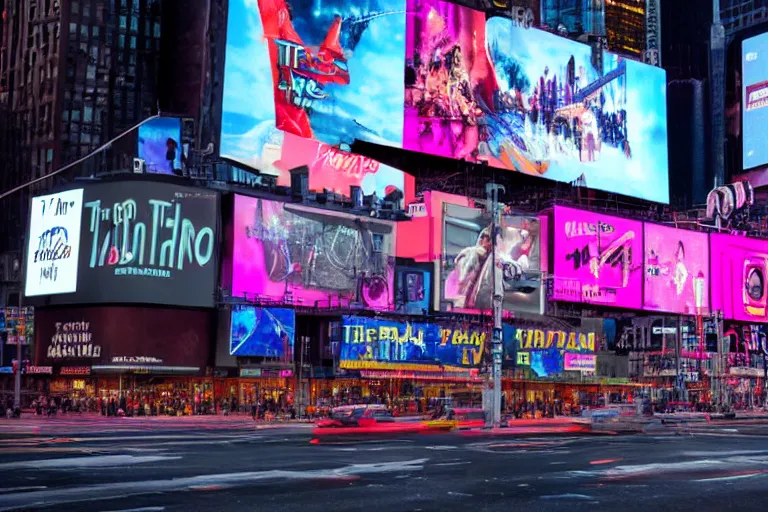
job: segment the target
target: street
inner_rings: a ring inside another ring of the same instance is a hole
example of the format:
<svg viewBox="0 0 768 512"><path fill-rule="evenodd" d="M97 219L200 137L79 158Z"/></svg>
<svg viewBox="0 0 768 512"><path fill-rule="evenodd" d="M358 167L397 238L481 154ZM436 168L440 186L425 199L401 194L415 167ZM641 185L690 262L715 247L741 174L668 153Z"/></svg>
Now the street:
<svg viewBox="0 0 768 512"><path fill-rule="evenodd" d="M768 477L768 428L752 423L682 429L660 426L650 433L631 436L521 436L450 433L394 438L323 439L319 444L311 444L311 429L306 425L281 425L258 429L242 417L222 421L187 420L150 423L141 419L109 419L96 417L92 420L55 418L35 430L23 423L4 422L0 439L0 510L132 511L196 510L345 511L543 510L764 510Z"/></svg>

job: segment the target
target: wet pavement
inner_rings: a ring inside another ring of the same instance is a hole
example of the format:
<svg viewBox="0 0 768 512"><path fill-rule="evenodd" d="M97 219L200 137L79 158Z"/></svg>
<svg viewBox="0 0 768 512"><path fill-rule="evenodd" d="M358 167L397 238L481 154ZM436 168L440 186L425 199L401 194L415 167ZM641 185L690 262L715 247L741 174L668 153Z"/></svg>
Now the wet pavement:
<svg viewBox="0 0 768 512"><path fill-rule="evenodd" d="M0 510L135 511L219 511L223 510L326 511L567 510L764 510L768 492L768 426L764 424L699 425L697 429L662 426L641 436L579 436L557 433L546 436L484 436L480 434L448 433L380 439L375 437L326 439L311 445L311 430L301 424L256 429L251 422L235 421L217 428L214 421L189 421L146 425L126 419L83 423L72 421L47 426L48 433L9 432L10 420L0 423Z"/></svg>

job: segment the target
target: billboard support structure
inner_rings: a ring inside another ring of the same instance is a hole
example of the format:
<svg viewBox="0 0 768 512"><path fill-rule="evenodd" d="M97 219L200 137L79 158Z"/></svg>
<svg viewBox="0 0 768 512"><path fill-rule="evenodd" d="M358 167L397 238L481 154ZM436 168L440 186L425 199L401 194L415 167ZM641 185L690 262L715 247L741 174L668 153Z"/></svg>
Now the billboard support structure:
<svg viewBox="0 0 768 512"><path fill-rule="evenodd" d="M499 208L498 197L499 191L505 192L505 187L490 182L486 187L487 194L492 216L492 235L491 245L492 251L491 260L494 264L491 274L492 278L492 308L493 320L492 343L492 399L490 404L493 408L490 415L486 416L491 419L493 428L499 428L501 421L502 371L502 339L503 291L503 280L498 280L496 265L496 255L497 235L500 228L499 221Z"/></svg>
<svg viewBox="0 0 768 512"><path fill-rule="evenodd" d="M14 377L14 415L18 409L20 416L21 404L21 383L22 361L22 345L20 337L17 337L16 344L17 363L16 370ZM25 282L25 265L22 263L20 267L21 284L19 289L18 304L20 315L22 310L23 292L21 286L23 286ZM25 236L22 234L21 241L21 247L25 247Z"/></svg>

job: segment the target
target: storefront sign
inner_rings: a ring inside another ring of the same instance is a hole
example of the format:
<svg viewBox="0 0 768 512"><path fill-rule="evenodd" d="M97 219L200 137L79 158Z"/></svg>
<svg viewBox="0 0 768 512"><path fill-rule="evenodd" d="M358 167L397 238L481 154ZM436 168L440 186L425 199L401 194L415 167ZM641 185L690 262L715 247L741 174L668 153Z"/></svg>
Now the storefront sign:
<svg viewBox="0 0 768 512"><path fill-rule="evenodd" d="M159 364L163 364L163 360L159 358L148 356L115 356L117 357L112 357L111 362L114 364L136 364L140 365Z"/></svg>
<svg viewBox="0 0 768 512"><path fill-rule="evenodd" d="M571 371L594 372L596 369L596 356L592 354L584 354L566 353L564 357L564 369L567 371Z"/></svg>
<svg viewBox="0 0 768 512"><path fill-rule="evenodd" d="M280 373L280 377L283 378L289 378L294 376L293 370L281 370Z"/></svg>
<svg viewBox="0 0 768 512"><path fill-rule="evenodd" d="M730 367L730 375L739 377L752 378L756 378L764 376L764 372L762 369L749 367Z"/></svg>
<svg viewBox="0 0 768 512"><path fill-rule="evenodd" d="M262 376L262 369L246 368L241 368L240 371L240 376L243 377L251 377L258 378Z"/></svg>
<svg viewBox="0 0 768 512"><path fill-rule="evenodd" d="M423 217L427 217L427 208L425 203L414 203L408 205L408 216L416 218Z"/></svg>
<svg viewBox="0 0 768 512"><path fill-rule="evenodd" d="M98 343L94 345L94 341L90 322L84 321L74 321L70 322L55 322L55 333L50 340L47 350L47 355L49 359L56 361L70 359L99 359L101 355L101 347Z"/></svg>
<svg viewBox="0 0 768 512"><path fill-rule="evenodd" d="M694 383L699 381L699 373L697 372L686 372L682 374L683 379L685 382Z"/></svg>
<svg viewBox="0 0 768 512"><path fill-rule="evenodd" d="M471 367L480 365L488 334L479 327L459 325L448 326L394 321L356 316L345 316L343 322L343 334L340 359L343 363L342 368L348 362L366 361L388 363L392 362Z"/></svg>
<svg viewBox="0 0 768 512"><path fill-rule="evenodd" d="M584 333L571 332L536 329L522 329L516 328L514 334L518 351L525 351L555 348L572 352L583 352L587 353L595 351L595 344L596 336L594 332Z"/></svg>
<svg viewBox="0 0 768 512"><path fill-rule="evenodd" d="M645 368L643 374L646 377L673 377L677 375L677 369L667 369Z"/></svg>
<svg viewBox="0 0 768 512"><path fill-rule="evenodd" d="M0 374L13 374L13 367L11 366L2 366L4 367L0 367Z"/></svg>
<svg viewBox="0 0 768 512"><path fill-rule="evenodd" d="M91 374L91 367L62 367L60 370L60 375L65 376L86 376Z"/></svg>
<svg viewBox="0 0 768 512"><path fill-rule="evenodd" d="M517 355L517 365L520 366L530 366L531 362L530 361L530 353L528 352L518 352Z"/></svg>
<svg viewBox="0 0 768 512"><path fill-rule="evenodd" d="M50 366L27 366L25 372L27 374L45 374L49 375L53 373L53 368Z"/></svg>

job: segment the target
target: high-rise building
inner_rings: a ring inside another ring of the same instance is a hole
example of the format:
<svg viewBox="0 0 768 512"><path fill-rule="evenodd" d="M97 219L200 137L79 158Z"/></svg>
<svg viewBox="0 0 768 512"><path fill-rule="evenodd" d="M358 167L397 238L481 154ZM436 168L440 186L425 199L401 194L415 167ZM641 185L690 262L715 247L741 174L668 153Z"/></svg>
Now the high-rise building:
<svg viewBox="0 0 768 512"><path fill-rule="evenodd" d="M604 0L542 0L542 24L554 31L564 31L573 37L585 34L600 36L604 35L605 30L604 21Z"/></svg>
<svg viewBox="0 0 768 512"><path fill-rule="evenodd" d="M640 60L643 58L646 48L646 0L605 0L605 27L608 46L610 51Z"/></svg>

